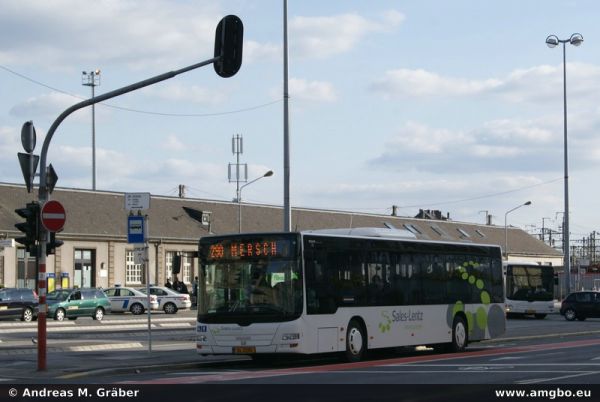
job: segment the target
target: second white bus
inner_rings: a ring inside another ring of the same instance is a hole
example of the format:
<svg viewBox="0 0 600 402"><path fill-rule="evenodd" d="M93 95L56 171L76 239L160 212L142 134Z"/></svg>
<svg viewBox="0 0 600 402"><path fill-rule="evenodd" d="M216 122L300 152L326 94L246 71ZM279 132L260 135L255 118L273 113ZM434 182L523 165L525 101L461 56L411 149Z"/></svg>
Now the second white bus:
<svg viewBox="0 0 600 402"><path fill-rule="evenodd" d="M531 315L539 319L544 319L547 315L555 312L554 301L554 270L552 266L548 265L541 265L530 262L516 262L510 261L504 263L505 289L505 306L508 317Z"/></svg>

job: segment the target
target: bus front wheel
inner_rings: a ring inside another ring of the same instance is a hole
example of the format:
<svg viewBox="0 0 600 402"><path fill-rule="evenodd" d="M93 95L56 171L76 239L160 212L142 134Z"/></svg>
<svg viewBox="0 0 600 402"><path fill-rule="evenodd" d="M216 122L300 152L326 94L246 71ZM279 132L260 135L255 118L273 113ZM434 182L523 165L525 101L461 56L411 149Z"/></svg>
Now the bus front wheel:
<svg viewBox="0 0 600 402"><path fill-rule="evenodd" d="M468 342L468 331L467 326L464 319L460 316L455 316L452 329L452 341L450 346L452 352L462 352L466 349Z"/></svg>
<svg viewBox="0 0 600 402"><path fill-rule="evenodd" d="M352 320L349 324L347 329L346 342L346 348L345 357L348 362L357 362L361 360L365 354L367 347L366 339L366 334L362 326L356 320Z"/></svg>

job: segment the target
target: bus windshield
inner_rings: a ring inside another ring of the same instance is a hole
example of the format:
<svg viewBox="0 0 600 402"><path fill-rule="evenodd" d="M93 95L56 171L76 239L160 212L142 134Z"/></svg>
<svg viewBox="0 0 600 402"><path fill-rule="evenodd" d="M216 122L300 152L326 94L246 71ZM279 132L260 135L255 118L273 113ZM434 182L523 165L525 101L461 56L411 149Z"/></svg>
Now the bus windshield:
<svg viewBox="0 0 600 402"><path fill-rule="evenodd" d="M295 251L295 239L241 239L236 237L224 240L225 238L206 244L201 243L201 261L200 300L198 315L200 321L206 323L232 323L247 324L257 322L289 321L298 318L302 311L303 300L302 275Z"/></svg>
<svg viewBox="0 0 600 402"><path fill-rule="evenodd" d="M506 284L506 297L511 300L528 301L549 301L553 300L554 275L552 267L544 266L526 266L512 265L507 267Z"/></svg>

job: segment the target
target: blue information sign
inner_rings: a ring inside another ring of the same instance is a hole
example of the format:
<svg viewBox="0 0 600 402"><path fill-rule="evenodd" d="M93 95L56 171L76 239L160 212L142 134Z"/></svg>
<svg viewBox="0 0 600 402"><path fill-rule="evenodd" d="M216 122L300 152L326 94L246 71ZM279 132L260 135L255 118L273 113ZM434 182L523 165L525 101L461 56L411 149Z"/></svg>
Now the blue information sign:
<svg viewBox="0 0 600 402"><path fill-rule="evenodd" d="M145 240L144 216L128 216L128 243L145 243L146 239Z"/></svg>

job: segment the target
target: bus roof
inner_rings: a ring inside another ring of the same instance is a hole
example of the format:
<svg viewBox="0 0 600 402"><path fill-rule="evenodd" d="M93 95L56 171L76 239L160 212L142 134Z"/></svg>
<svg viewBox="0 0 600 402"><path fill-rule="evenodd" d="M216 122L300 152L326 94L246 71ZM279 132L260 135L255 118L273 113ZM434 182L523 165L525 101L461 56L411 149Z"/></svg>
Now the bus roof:
<svg viewBox="0 0 600 402"><path fill-rule="evenodd" d="M301 232L305 234L341 235L349 236L370 237L400 238L411 239L418 239L415 235L408 230L391 228L363 227L356 228L344 228L330 229L308 230Z"/></svg>
<svg viewBox="0 0 600 402"><path fill-rule="evenodd" d="M430 240L420 239L414 234L407 230L394 228L361 227L355 228L345 228L306 230L291 232L254 232L225 234L204 236L201 239L247 236L281 235L285 234L292 235L296 234L302 236L308 235L325 236L345 237L366 238L397 240L404 240L412 242L442 244L451 244L472 246L496 248L500 248L500 246L495 244L485 244L468 242L448 241Z"/></svg>

